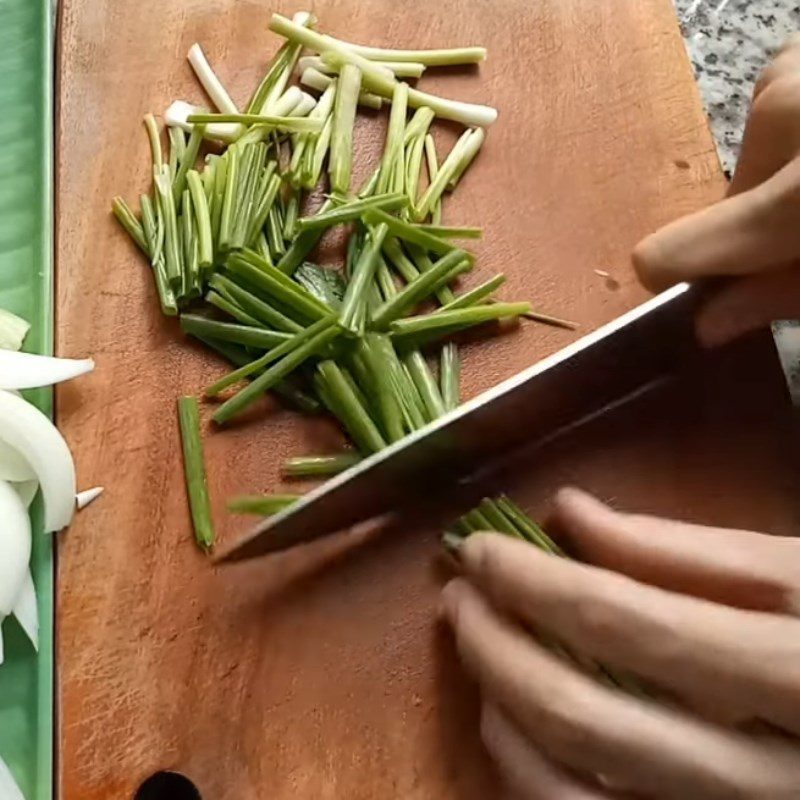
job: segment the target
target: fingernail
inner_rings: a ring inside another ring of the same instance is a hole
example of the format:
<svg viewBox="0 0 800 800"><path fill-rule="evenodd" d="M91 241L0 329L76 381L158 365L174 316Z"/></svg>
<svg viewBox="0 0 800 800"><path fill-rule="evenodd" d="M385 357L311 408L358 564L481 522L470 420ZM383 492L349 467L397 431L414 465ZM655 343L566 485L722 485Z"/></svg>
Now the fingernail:
<svg viewBox="0 0 800 800"><path fill-rule="evenodd" d="M461 551L464 541L463 537L451 532L445 532L441 539L442 546L449 555L453 557L456 561L460 561L461 555Z"/></svg>

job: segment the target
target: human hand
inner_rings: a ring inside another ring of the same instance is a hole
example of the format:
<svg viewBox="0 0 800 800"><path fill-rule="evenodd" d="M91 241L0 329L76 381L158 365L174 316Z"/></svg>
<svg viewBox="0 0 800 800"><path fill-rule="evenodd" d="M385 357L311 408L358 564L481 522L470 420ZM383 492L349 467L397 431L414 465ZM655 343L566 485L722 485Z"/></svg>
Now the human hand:
<svg viewBox="0 0 800 800"><path fill-rule="evenodd" d="M514 800L604 800L631 796L653 800L775 800L800 796L800 722L800 540L706 527L617 512L577 490L563 490L557 498L555 522L582 563L546 554L529 544L497 534L475 534L464 540L457 556L464 574L445 587L441 613L453 628L460 656L482 691L482 737ZM666 703L637 697L606 686L537 643L532 627L614 670L635 675L670 698Z"/></svg>
<svg viewBox="0 0 800 800"><path fill-rule="evenodd" d="M656 292L682 280L690 281L709 276L743 276L722 289L699 314L697 329L700 340L708 346L720 344L777 319L800 318L800 33L790 40L760 77L756 87L737 167L726 199L695 214L673 222L642 241L633 252L633 263L643 284Z"/></svg>

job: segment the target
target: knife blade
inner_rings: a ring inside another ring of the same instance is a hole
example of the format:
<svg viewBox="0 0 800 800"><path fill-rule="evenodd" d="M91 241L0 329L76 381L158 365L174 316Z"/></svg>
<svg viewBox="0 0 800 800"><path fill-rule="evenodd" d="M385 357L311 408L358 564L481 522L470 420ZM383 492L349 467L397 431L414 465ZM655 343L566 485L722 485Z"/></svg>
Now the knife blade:
<svg viewBox="0 0 800 800"><path fill-rule="evenodd" d="M217 559L225 563L253 558L308 542L391 512L418 496L429 497L447 485L468 482L475 473L488 470L499 459L509 457L515 450L553 437L658 382L679 369L699 349L694 336L694 313L702 290L684 283L673 287L505 381L430 424L364 460L305 495L301 500L266 520Z"/></svg>

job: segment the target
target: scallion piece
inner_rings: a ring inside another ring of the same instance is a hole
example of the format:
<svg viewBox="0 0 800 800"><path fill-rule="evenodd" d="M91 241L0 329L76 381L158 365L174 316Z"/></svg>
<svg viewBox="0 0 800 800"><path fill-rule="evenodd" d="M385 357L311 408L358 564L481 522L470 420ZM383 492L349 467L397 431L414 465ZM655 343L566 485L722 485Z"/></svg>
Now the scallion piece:
<svg viewBox="0 0 800 800"><path fill-rule="evenodd" d="M390 191L402 191L404 187L396 185L395 176L398 161L403 159L403 141L405 132L408 95L408 85L398 81L394 87L391 109L385 145L376 190L378 194Z"/></svg>
<svg viewBox="0 0 800 800"><path fill-rule="evenodd" d="M260 349L268 350L288 341L291 337L289 333L267 330L256 326L225 322L194 314L182 314L180 318L180 326L186 333L207 336L223 341Z"/></svg>
<svg viewBox="0 0 800 800"><path fill-rule="evenodd" d="M318 69L311 67L306 67L302 72L300 79L300 83L305 86L322 92L326 91L335 85L336 79ZM358 104L364 107L374 110L380 110L383 104L383 99L379 96L368 92L360 91L358 97Z"/></svg>
<svg viewBox="0 0 800 800"><path fill-rule="evenodd" d="M164 226L164 246L166 273L168 280L173 287L179 286L182 279L182 260L175 202L172 190L171 176L167 165L163 165L155 178L155 185L159 203L159 208Z"/></svg>
<svg viewBox="0 0 800 800"><path fill-rule="evenodd" d="M419 229L443 238L468 239L481 239L483 234L482 228L470 226L450 226L419 223L415 225Z"/></svg>
<svg viewBox="0 0 800 800"><path fill-rule="evenodd" d="M377 329L384 329L392 322L433 293L439 285L449 281L471 267L465 251L453 250L437 261L429 271L421 274L409 283L394 296L381 305L372 316L372 325Z"/></svg>
<svg viewBox="0 0 800 800"><path fill-rule="evenodd" d="M409 201L403 193L386 193L344 203L323 213L299 219L297 223L297 230L301 232L321 228L326 228L358 219L370 208L377 208L386 211L392 211L405 207Z"/></svg>
<svg viewBox="0 0 800 800"><path fill-rule="evenodd" d="M199 267L206 271L213 265L213 244L210 217L207 199L199 174L194 170L190 170L187 174L187 182L192 200L191 206L195 216L195 227L197 235Z"/></svg>
<svg viewBox="0 0 800 800"><path fill-rule="evenodd" d="M412 350L403 357L403 361L422 399L429 420L437 419L446 413L446 408L436 382L424 357L418 350Z"/></svg>
<svg viewBox="0 0 800 800"><path fill-rule="evenodd" d="M299 233L276 266L278 270L287 275L291 275L303 261L308 254L318 242L325 230L311 230ZM333 206L333 202L328 198L321 207L319 213L324 213Z"/></svg>
<svg viewBox="0 0 800 800"><path fill-rule="evenodd" d="M359 92L361 85L361 71L353 64L347 64L342 67L335 98L331 138L329 171L332 191L347 194L350 188L352 164L352 137Z"/></svg>
<svg viewBox="0 0 800 800"><path fill-rule="evenodd" d="M445 255L457 248L451 242L420 229L416 226L392 216L378 209L373 208L366 211L363 218L366 224L373 225L385 224L392 235L440 255ZM467 258L473 261L473 255L466 253Z"/></svg>
<svg viewBox="0 0 800 800"><path fill-rule="evenodd" d="M172 185L174 201L177 203L186 187L186 177L189 170L194 168L202 141L204 132L204 126L197 126L191 133Z"/></svg>
<svg viewBox="0 0 800 800"><path fill-rule="evenodd" d="M227 295L249 315L256 319L265 326L290 333L295 333L302 330L302 326L271 305L226 276L219 274L214 274L209 281L211 288Z"/></svg>
<svg viewBox="0 0 800 800"><path fill-rule="evenodd" d="M478 150L471 146L472 135L478 131L467 130L460 137L423 194L415 210L414 217L417 221L423 221L431 212L434 205L441 197L451 180L461 175ZM480 140L482 142L483 131Z"/></svg>
<svg viewBox="0 0 800 800"><path fill-rule="evenodd" d="M501 273L472 289L456 297L451 301L442 306L436 313L455 310L475 306L493 294L506 280L506 276Z"/></svg>
<svg viewBox="0 0 800 800"><path fill-rule="evenodd" d="M213 290L206 293L205 298L206 302L225 312L242 324L253 327L263 327L263 322L248 314L242 309L233 300Z"/></svg>
<svg viewBox="0 0 800 800"><path fill-rule="evenodd" d="M146 255L150 255L143 228L135 214L122 197L116 196L112 202L112 210L116 218L126 231L134 242L142 251Z"/></svg>
<svg viewBox="0 0 800 800"><path fill-rule="evenodd" d="M530 310L530 304L526 302L517 303L497 303L443 312L439 311L429 314L409 317L392 322L390 328L395 341L421 336L430 336L445 335L489 321L520 316Z"/></svg>
<svg viewBox="0 0 800 800"><path fill-rule="evenodd" d="M147 242L160 305L163 313L168 316L173 316L177 314L177 301L167 275L163 250L163 225L159 231L159 224L150 197L142 194L140 201L142 212L142 226Z"/></svg>
<svg viewBox="0 0 800 800"><path fill-rule="evenodd" d="M346 329L357 334L363 331L365 324L367 294L373 283L373 279L380 255L381 248L388 230L387 225L380 224L375 228L370 230L367 243L361 252L356 263L343 300L340 318L342 326Z"/></svg>
<svg viewBox="0 0 800 800"><path fill-rule="evenodd" d="M386 447L386 442L375 424L347 381L341 368L332 360L325 360L318 365L315 381L322 399L342 424L360 451L366 454L378 451Z"/></svg>
<svg viewBox="0 0 800 800"><path fill-rule="evenodd" d="M154 175L159 172L161 167L164 163L163 158L159 130L153 114L149 113L143 117L150 146Z"/></svg>
<svg viewBox="0 0 800 800"><path fill-rule="evenodd" d="M425 149L426 162L429 178L429 183L432 183L438 173L438 159L434 139L429 132L425 137L425 141L424 145ZM441 224L442 214L442 200L440 196L434 204L431 211L431 222L435 225Z"/></svg>
<svg viewBox="0 0 800 800"><path fill-rule="evenodd" d="M186 147L186 139L184 130L177 126L168 126L167 130L170 144L169 161L169 165L170 171L174 178L177 173L180 162L184 155Z"/></svg>
<svg viewBox="0 0 800 800"><path fill-rule="evenodd" d="M318 354L342 332L337 326L333 326L319 332L318 334L294 349L278 362L273 364L239 392L220 406L212 418L219 424L224 424L244 410L262 394L288 375L309 358Z"/></svg>
<svg viewBox="0 0 800 800"><path fill-rule="evenodd" d="M261 233L280 189L281 183L280 177L274 173L275 166L274 162L270 162L267 169L271 172L266 179L266 183L260 196L253 214L250 221L250 227L246 239L246 245L251 246Z"/></svg>
<svg viewBox="0 0 800 800"><path fill-rule="evenodd" d="M248 514L262 516L271 516L283 510L301 499L301 495L293 494L273 494L271 495L246 495L234 497L227 501L227 508L231 513Z"/></svg>
<svg viewBox="0 0 800 800"><path fill-rule="evenodd" d="M186 485L196 541L206 551L213 548L215 536L208 490L201 435L198 403L196 397L181 397L178 402L178 408L183 454Z"/></svg>
<svg viewBox="0 0 800 800"><path fill-rule="evenodd" d="M225 156L227 163L225 174L225 181L218 238L218 248L221 253L227 251L230 247L234 231L236 204L236 197L239 180L239 165L243 152L239 146L231 146L226 152Z"/></svg>
<svg viewBox="0 0 800 800"><path fill-rule="evenodd" d="M194 125L201 125L217 123L230 123L267 128L275 128L285 131L299 133L317 133L322 130L323 121L307 117L296 117L248 114L227 114L200 113L188 115L187 121Z"/></svg>
<svg viewBox="0 0 800 800"><path fill-rule="evenodd" d="M282 470L283 474L288 477L319 477L336 475L355 465L361 460L361 456L353 451L334 455L304 456L290 458L285 461Z"/></svg>
<svg viewBox="0 0 800 800"><path fill-rule="evenodd" d="M460 403L460 361L457 344L449 342L443 346L440 356L440 377L441 395L445 408L449 411L458 407Z"/></svg>

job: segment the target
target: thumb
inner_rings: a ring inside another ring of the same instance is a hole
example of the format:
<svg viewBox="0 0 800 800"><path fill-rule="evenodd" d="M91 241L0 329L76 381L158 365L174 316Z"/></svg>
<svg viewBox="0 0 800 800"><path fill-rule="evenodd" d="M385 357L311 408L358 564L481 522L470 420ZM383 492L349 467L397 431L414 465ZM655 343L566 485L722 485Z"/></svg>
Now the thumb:
<svg viewBox="0 0 800 800"><path fill-rule="evenodd" d="M711 297L701 310L696 321L697 338L705 347L712 347L724 344L748 332L765 327L775 320L800 318L800 265L791 268L742 278L728 284Z"/></svg>
<svg viewBox="0 0 800 800"><path fill-rule="evenodd" d="M780 268L800 257L800 158L796 158L765 182L746 192L731 197L689 216L673 222L640 242L633 252L633 263L641 281L648 288L657 292L680 281L691 281L707 276L740 275Z"/></svg>

